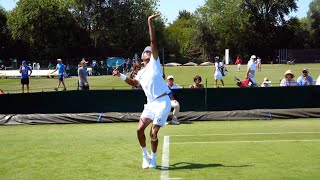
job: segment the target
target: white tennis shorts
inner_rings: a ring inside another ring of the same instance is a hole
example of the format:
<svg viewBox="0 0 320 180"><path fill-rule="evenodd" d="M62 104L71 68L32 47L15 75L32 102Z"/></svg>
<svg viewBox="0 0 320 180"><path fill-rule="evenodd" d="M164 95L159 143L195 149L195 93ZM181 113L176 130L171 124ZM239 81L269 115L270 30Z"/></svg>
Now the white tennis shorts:
<svg viewBox="0 0 320 180"><path fill-rule="evenodd" d="M155 99L155 100L144 105L144 109L142 113L140 118L147 118L153 120L153 124L155 125L164 126L166 122L168 117L171 110L171 103L170 99L168 95Z"/></svg>

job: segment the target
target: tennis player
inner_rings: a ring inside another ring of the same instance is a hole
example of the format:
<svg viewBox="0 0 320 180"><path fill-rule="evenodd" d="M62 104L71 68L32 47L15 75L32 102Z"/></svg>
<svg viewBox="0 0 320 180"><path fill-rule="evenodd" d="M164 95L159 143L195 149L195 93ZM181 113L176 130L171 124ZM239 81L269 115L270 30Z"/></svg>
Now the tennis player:
<svg viewBox="0 0 320 180"><path fill-rule="evenodd" d="M138 127L137 132L138 139L142 149L143 162L142 163L142 168L156 168L156 156L158 144L158 133L161 127L165 125L167 119L171 109L171 103L170 99L168 95L171 91L162 77L163 72L161 66L158 53L157 46L154 29L153 28L153 20L161 15L160 14L156 14L149 17L148 20L150 43L151 46L147 46L142 53L141 58L145 66L145 68L139 71L137 75L134 79L128 78L123 74L121 74L116 68L113 72L113 75L119 77L129 85L133 86L137 86L140 84L147 98L147 104L144 105L144 109L141 115ZM149 155L146 145L146 139L144 131L152 122L152 126L150 132L152 153Z"/></svg>

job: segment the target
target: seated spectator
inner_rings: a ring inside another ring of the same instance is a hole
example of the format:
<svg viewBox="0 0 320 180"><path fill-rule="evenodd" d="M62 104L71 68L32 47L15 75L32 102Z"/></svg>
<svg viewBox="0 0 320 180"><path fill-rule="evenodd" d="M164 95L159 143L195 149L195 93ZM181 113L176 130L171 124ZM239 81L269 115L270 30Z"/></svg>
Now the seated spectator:
<svg viewBox="0 0 320 180"><path fill-rule="evenodd" d="M182 87L174 83L174 77L171 75L170 74L167 78L167 85L168 85L170 89L181 89Z"/></svg>
<svg viewBox="0 0 320 180"><path fill-rule="evenodd" d="M202 80L201 76L198 75L194 77L194 84L189 86L191 87L189 88L204 88L203 84L200 84Z"/></svg>
<svg viewBox="0 0 320 180"><path fill-rule="evenodd" d="M317 80L315 84L316 85L320 85L320 75L319 75Z"/></svg>
<svg viewBox="0 0 320 180"><path fill-rule="evenodd" d="M297 80L297 85L300 86L307 86L314 85L313 79L310 75L309 77L309 73L308 69L303 69L302 74Z"/></svg>
<svg viewBox="0 0 320 180"><path fill-rule="evenodd" d="M297 86L297 83L294 79L295 75L293 74L291 70L287 70L284 75L284 78L281 80L280 85L281 86Z"/></svg>
<svg viewBox="0 0 320 180"><path fill-rule="evenodd" d="M133 66L133 70L130 75L130 78L133 79L135 78L138 73L138 72L141 68L141 64L138 60ZM137 86L132 86L132 89L138 90L136 89L142 89L141 85L140 84Z"/></svg>
<svg viewBox="0 0 320 180"><path fill-rule="evenodd" d="M173 93L171 91L171 94L169 94L171 101L171 106L173 109L173 114L171 124L175 125L179 125L180 124L177 117L179 112L180 112L180 105L178 101L173 97ZM172 75L169 75L167 78L167 84L170 89L180 89L183 88L179 86L175 84L174 83L174 79Z"/></svg>
<svg viewBox="0 0 320 180"><path fill-rule="evenodd" d="M272 81L269 81L267 77L265 78L264 79L264 80L262 84L261 83L261 87L272 87L271 82Z"/></svg>

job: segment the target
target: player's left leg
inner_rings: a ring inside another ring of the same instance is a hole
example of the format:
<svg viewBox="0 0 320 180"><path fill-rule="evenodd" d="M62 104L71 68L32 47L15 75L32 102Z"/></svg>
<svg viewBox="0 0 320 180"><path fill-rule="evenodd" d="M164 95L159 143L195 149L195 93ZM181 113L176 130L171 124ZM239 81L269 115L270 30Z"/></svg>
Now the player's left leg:
<svg viewBox="0 0 320 180"><path fill-rule="evenodd" d="M156 168L156 155L158 144L158 133L160 129L161 126L153 124L150 131L151 142L152 150L150 164L150 166L148 167L152 168Z"/></svg>

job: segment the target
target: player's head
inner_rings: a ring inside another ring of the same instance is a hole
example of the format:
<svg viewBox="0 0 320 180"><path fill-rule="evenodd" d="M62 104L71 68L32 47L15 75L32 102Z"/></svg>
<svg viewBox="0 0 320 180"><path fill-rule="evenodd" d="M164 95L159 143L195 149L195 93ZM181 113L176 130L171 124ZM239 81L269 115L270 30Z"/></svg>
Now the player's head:
<svg viewBox="0 0 320 180"><path fill-rule="evenodd" d="M27 65L25 60L23 60L22 63L23 66L26 66Z"/></svg>
<svg viewBox="0 0 320 180"><path fill-rule="evenodd" d="M258 58L254 55L252 55L250 59L253 59L251 60L256 61L257 59Z"/></svg>
<svg viewBox="0 0 320 180"><path fill-rule="evenodd" d="M84 60L86 59L81 59L83 60L80 62L80 64L82 67L86 67L88 63L88 62Z"/></svg>
<svg viewBox="0 0 320 180"><path fill-rule="evenodd" d="M62 63L62 59L57 59L57 63L60 63L58 64Z"/></svg>
<svg viewBox="0 0 320 180"><path fill-rule="evenodd" d="M144 61L149 61L151 57L151 53L152 51L151 46L147 46L144 50L141 56L141 59Z"/></svg>

